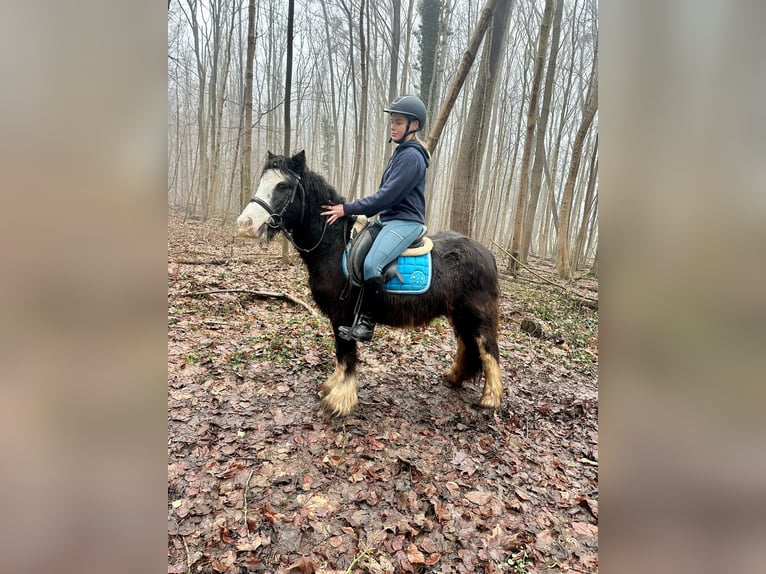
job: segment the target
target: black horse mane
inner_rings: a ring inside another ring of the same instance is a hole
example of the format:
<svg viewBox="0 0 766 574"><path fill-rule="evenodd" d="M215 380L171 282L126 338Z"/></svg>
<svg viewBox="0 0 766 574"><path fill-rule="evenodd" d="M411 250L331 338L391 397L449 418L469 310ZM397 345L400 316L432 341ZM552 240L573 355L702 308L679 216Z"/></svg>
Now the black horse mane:
<svg viewBox="0 0 766 574"><path fill-rule="evenodd" d="M307 202L318 205L343 203L346 199L336 191L323 176L311 170L306 167L304 151L293 157L270 154L262 172L272 169L278 169L284 173L295 176L300 176L302 184L308 193Z"/></svg>

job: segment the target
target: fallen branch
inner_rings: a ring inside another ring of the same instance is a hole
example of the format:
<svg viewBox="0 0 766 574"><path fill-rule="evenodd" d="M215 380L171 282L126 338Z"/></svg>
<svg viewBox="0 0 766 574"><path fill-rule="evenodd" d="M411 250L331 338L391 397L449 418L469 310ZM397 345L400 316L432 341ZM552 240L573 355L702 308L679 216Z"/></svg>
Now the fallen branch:
<svg viewBox="0 0 766 574"><path fill-rule="evenodd" d="M256 263L263 259L276 259L280 256L266 256L258 260L252 259L230 258L224 258L204 260L192 259L177 259L170 261L171 263L187 265L225 265L231 263L240 263L251 264Z"/></svg>
<svg viewBox="0 0 766 574"><path fill-rule="evenodd" d="M302 300L287 293L277 292L258 291L239 289L223 289L219 290L213 290L205 291L180 293L179 296L190 297L195 297L212 294L235 293L240 293L250 295L259 299L274 298L287 300L295 304L303 307L310 312L313 317L319 317L318 313L308 304Z"/></svg>
<svg viewBox="0 0 766 574"><path fill-rule="evenodd" d="M254 468L250 472L245 485L244 494L244 499L243 512L245 524L246 532L250 533L249 529L248 520L247 521L249 511L248 506L248 495L249 485L251 480L254 473Z"/></svg>
<svg viewBox="0 0 766 574"><path fill-rule="evenodd" d="M567 295L575 299L583 305L592 309L598 310L598 300L588 297L583 296L573 292L565 286L556 283L537 273L528 266L519 260L504 248L492 239L492 243L507 255L532 274L546 283L558 288L562 290Z"/></svg>

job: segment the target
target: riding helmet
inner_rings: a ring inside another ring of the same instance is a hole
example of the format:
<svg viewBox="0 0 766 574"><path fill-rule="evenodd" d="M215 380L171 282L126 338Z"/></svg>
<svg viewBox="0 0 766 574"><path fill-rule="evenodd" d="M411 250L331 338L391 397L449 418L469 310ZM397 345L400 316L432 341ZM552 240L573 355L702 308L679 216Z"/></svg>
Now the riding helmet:
<svg viewBox="0 0 766 574"><path fill-rule="evenodd" d="M391 104L389 108L385 108L383 112L392 113L398 113L419 121L419 130L424 128L426 117L426 108L423 102L417 96L411 95L404 95L396 98Z"/></svg>

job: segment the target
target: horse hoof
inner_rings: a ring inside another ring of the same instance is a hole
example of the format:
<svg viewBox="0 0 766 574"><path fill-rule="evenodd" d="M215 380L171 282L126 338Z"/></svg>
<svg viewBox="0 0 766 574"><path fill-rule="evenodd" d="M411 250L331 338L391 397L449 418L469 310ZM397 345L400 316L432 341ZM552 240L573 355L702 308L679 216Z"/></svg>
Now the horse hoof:
<svg viewBox="0 0 766 574"><path fill-rule="evenodd" d="M348 415L351 411L353 407L348 407L345 405L333 405L329 403L324 397L321 403L320 411L330 418L342 418Z"/></svg>
<svg viewBox="0 0 766 574"><path fill-rule="evenodd" d="M482 397L478 404L481 408L488 409L496 410L500 408L502 404L502 399L497 399L493 397Z"/></svg>
<svg viewBox="0 0 766 574"><path fill-rule="evenodd" d="M445 383L448 387L456 389L458 388L462 388L463 384L462 380L459 380L452 376L451 372L445 372L443 378Z"/></svg>

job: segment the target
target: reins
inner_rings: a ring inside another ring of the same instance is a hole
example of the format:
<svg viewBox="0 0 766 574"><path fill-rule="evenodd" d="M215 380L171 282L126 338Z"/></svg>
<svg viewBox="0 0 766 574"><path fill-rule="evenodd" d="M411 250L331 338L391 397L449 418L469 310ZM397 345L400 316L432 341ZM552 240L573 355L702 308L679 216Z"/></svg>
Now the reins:
<svg viewBox="0 0 766 574"><path fill-rule="evenodd" d="M292 232L284 226L283 217L286 211L295 199L297 189L300 189L302 198L301 205L301 212L298 226L302 225L305 210L306 200L306 194L300 175L293 171L285 168L282 168L295 178L297 183L293 188L289 198L278 212L264 200L256 196L252 197L251 202L255 202L269 213L269 219L266 224L273 229L279 229L297 250L304 253L309 253L317 249L322 242L328 226L327 219L325 219L323 230L317 243L312 248L302 248L295 242Z"/></svg>

